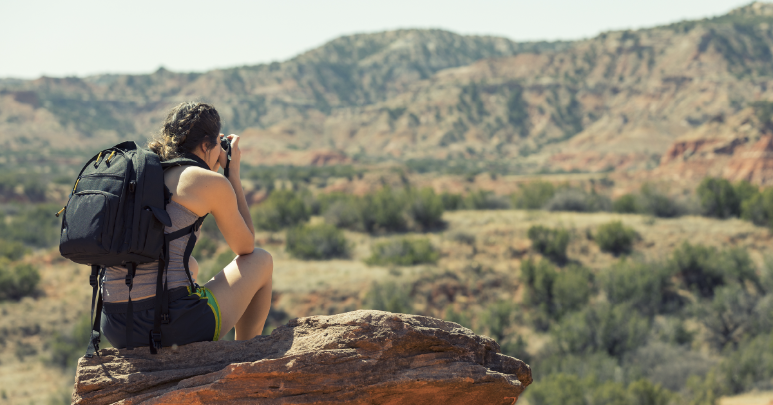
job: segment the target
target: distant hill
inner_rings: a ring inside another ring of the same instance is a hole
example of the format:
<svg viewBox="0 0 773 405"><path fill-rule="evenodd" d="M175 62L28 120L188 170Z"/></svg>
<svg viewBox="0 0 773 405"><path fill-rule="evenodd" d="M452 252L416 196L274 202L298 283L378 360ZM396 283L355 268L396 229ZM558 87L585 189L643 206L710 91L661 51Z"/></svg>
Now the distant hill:
<svg viewBox="0 0 773 405"><path fill-rule="evenodd" d="M248 160L254 163L322 164L353 160L408 159L467 159L504 160L528 173L539 170L640 172L697 176L722 173L728 162L747 152L767 130L751 103L773 99L773 4L754 3L718 17L641 30L608 32L584 41L517 43L504 38L464 36L441 30L402 30L342 37L285 62L196 73L176 73L161 69L149 75L105 75L82 78L42 78L28 81L0 80L0 143L14 150L27 148L68 149L126 138L144 139L158 127L167 109L181 100L196 99L213 102L222 113L226 131L243 133ZM679 147L685 139L703 139L686 152ZM756 173L761 182L772 176ZM18 139L31 139L19 146Z"/></svg>

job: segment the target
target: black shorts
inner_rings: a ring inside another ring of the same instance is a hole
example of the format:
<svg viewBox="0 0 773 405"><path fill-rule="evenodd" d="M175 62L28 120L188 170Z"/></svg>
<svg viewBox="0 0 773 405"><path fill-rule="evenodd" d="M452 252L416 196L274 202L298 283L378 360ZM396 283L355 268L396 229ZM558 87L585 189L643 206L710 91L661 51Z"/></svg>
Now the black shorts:
<svg viewBox="0 0 773 405"><path fill-rule="evenodd" d="M161 325L162 339L161 344L165 347L188 344L193 342L218 340L221 326L220 310L217 301L211 291L204 287L199 287L195 293L190 293L190 286L174 288L169 292L170 301L169 305L170 323ZM126 303L106 303L102 306L101 331L114 348L126 348ZM154 322L155 297L133 301L133 323L132 342L134 347L149 347L149 338Z"/></svg>

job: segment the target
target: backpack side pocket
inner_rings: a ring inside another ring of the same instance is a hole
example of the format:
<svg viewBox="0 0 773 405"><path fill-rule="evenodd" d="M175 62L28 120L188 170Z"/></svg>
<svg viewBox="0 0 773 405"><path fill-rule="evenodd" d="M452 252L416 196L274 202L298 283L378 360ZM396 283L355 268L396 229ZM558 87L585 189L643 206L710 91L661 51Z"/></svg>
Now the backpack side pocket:
<svg viewBox="0 0 773 405"><path fill-rule="evenodd" d="M69 202L64 216L60 241L60 253L65 257L82 264L91 264L91 262L108 253L111 245L119 201L119 197L110 193L94 190L75 193Z"/></svg>

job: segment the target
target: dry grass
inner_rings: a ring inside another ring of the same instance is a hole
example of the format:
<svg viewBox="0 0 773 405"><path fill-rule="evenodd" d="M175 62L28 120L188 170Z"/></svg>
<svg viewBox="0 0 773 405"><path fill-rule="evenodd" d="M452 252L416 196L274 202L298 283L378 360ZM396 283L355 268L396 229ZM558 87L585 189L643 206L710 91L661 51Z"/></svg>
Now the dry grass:
<svg viewBox="0 0 773 405"><path fill-rule="evenodd" d="M771 247L771 235L769 231L739 220L718 220L700 217L686 217L671 219L654 219L643 216L602 213L587 214L535 211L508 210L504 211L466 211L448 212L443 216L448 225L444 231L425 235L441 250L442 256L436 266L424 265L398 269L365 265L363 260L370 255L370 245L389 237L346 232L347 239L352 243L352 256L350 260L302 261L291 258L284 250L283 233L258 235L258 240L275 258L274 286L276 293L275 306L292 317L327 313L358 308L366 291L374 280L399 279L408 282L434 272L455 271L476 263L509 278L517 277L522 258L539 255L532 252L526 234L529 227L536 224L551 227L565 227L572 232L572 240L569 246L569 259L596 270L604 268L618 259L601 251L588 237L600 225L613 220L619 220L635 229L642 237L634 246L636 254L651 260L665 260L672 249L685 240L718 247L738 246L748 249L755 261L761 262ZM44 403L51 394L71 386L73 376L44 365L42 361L48 354L43 347L46 340L56 331L67 333L77 319L88 310L91 290L88 284L89 269L59 258L57 250L36 252L29 260L40 266L42 294L36 298L26 298L19 302L0 303L0 332L7 334L5 346L0 345L0 387L6 391L7 400L0 399L0 403ZM769 404L773 396L769 393L723 399L722 405ZM27 357L22 361L14 354L18 344L24 344L37 348L38 353ZM530 347L536 348L545 337L524 328L517 331L529 340ZM29 334L22 331L34 331L38 324L40 332ZM514 297L518 301L519 294L516 290Z"/></svg>

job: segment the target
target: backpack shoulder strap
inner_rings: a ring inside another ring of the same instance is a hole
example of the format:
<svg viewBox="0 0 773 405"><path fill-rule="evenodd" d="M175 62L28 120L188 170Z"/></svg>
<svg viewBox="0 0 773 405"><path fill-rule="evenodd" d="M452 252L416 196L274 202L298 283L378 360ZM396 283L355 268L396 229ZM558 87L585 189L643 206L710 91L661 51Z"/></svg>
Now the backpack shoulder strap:
<svg viewBox="0 0 773 405"><path fill-rule="evenodd" d="M202 159L196 155L191 153L184 153L183 156L161 162L161 167L165 170L172 167L181 166L186 166L190 165L200 167L207 170L211 170L208 164Z"/></svg>

